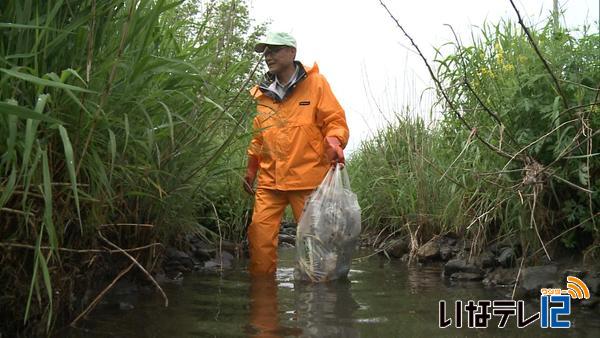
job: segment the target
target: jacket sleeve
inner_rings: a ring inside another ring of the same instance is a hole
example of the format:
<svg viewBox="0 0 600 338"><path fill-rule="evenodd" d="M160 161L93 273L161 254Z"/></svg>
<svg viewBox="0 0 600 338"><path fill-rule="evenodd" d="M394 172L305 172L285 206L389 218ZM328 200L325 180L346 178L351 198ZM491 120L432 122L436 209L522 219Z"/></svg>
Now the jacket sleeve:
<svg viewBox="0 0 600 338"><path fill-rule="evenodd" d="M263 139L262 135L262 131L260 127L260 123L257 116L253 121L253 134L252 139L248 148L247 151L248 156L256 157L260 162L260 155L262 151Z"/></svg>
<svg viewBox="0 0 600 338"><path fill-rule="evenodd" d="M326 79L321 75L322 90L317 107L318 111L317 112L318 119L322 124L321 129L325 137L336 137L340 142L343 148L347 145L349 137L349 132L344 111L334 95Z"/></svg>

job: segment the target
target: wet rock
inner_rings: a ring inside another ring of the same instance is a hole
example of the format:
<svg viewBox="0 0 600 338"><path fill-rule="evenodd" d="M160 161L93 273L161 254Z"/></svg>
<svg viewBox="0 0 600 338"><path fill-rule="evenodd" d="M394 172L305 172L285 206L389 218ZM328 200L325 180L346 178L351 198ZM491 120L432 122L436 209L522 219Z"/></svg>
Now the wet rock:
<svg viewBox="0 0 600 338"><path fill-rule="evenodd" d="M290 228L295 230L297 226L297 223L289 221L282 221L280 227L281 229L285 229Z"/></svg>
<svg viewBox="0 0 600 338"><path fill-rule="evenodd" d="M227 269L231 268L233 264L234 256L228 252L224 251L219 254L218 252L214 259L204 262L204 268L207 269L216 269L220 268L223 269Z"/></svg>
<svg viewBox="0 0 600 338"><path fill-rule="evenodd" d="M562 272L560 281L562 281L565 283L568 276L572 276L582 279L587 276L587 271L580 270L574 269L566 269Z"/></svg>
<svg viewBox="0 0 600 338"><path fill-rule="evenodd" d="M500 250L497 260L497 261L502 267L507 268L515 266L516 260L516 253L513 247L505 247Z"/></svg>
<svg viewBox="0 0 600 338"><path fill-rule="evenodd" d="M216 250L217 249L211 248L204 248L195 247L192 251L195 258L201 261L205 261L210 259L215 256Z"/></svg>
<svg viewBox="0 0 600 338"><path fill-rule="evenodd" d="M420 261L434 260L440 257L440 242L439 237L435 237L417 249L417 256Z"/></svg>
<svg viewBox="0 0 600 338"><path fill-rule="evenodd" d="M449 260L456 256L460 251L459 242L455 234L451 233L441 236L440 241L440 258L445 261Z"/></svg>
<svg viewBox="0 0 600 338"><path fill-rule="evenodd" d="M207 269L211 270L213 269L217 269L220 267L220 263L216 261L213 259L210 260L205 262L204 263L204 268Z"/></svg>
<svg viewBox="0 0 600 338"><path fill-rule="evenodd" d="M452 246L445 244L447 245L441 245L440 250L440 257L443 261L447 261L451 259L454 255L454 249Z"/></svg>
<svg viewBox="0 0 600 338"><path fill-rule="evenodd" d="M460 281L477 281L482 280L484 274L480 273L460 272L455 272L457 273L453 273L450 277L450 279Z"/></svg>
<svg viewBox="0 0 600 338"><path fill-rule="evenodd" d="M514 244L510 238L508 238L498 242L494 243L488 248L497 256L499 256L505 248L513 248L516 253L518 244Z"/></svg>
<svg viewBox="0 0 600 338"><path fill-rule="evenodd" d="M458 242L458 238L455 234L451 233L448 234L443 236L442 239L442 243L448 246L455 246Z"/></svg>
<svg viewBox="0 0 600 338"><path fill-rule="evenodd" d="M204 263L204 268L210 270L217 269L220 267L220 263L216 261L213 259L210 260L205 262Z"/></svg>
<svg viewBox="0 0 600 338"><path fill-rule="evenodd" d="M583 277L582 279L587 286L591 294L598 295L600 295L600 277Z"/></svg>
<svg viewBox="0 0 600 338"><path fill-rule="evenodd" d="M176 265L183 265L187 269L192 269L194 265L192 258L186 253L177 249L169 247L166 251L167 263L166 265L172 267Z"/></svg>
<svg viewBox="0 0 600 338"><path fill-rule="evenodd" d="M240 245L237 244L233 242L224 240L219 244L221 249L224 251L226 251L232 253L237 253L239 250L240 252Z"/></svg>
<svg viewBox="0 0 600 338"><path fill-rule="evenodd" d="M170 275L169 276L166 272L163 272L156 274L155 279L159 284L180 284L183 280L183 274L180 272L176 272Z"/></svg>
<svg viewBox="0 0 600 338"><path fill-rule="evenodd" d="M216 255L215 260L220 263L223 268L229 268L233 265L234 257L232 254L226 251L224 251L219 254Z"/></svg>
<svg viewBox="0 0 600 338"><path fill-rule="evenodd" d="M173 275L179 272L188 272L192 270L192 267L184 266L181 262L177 261L169 261L164 265L164 269L167 274L169 275Z"/></svg>
<svg viewBox="0 0 600 338"><path fill-rule="evenodd" d="M547 288L560 287L556 281L558 269L555 265L545 265L543 266L537 266L525 268L521 271L521 279L519 282L519 289L521 289L526 296L534 296L539 294L541 288Z"/></svg>
<svg viewBox="0 0 600 338"><path fill-rule="evenodd" d="M483 275L483 271L474 264L468 263L462 259L453 259L449 261L444 265L444 276L452 276L456 273L469 273Z"/></svg>
<svg viewBox="0 0 600 338"><path fill-rule="evenodd" d="M497 266L497 262L494 254L490 251L484 251L477 260L477 265L484 269L492 268Z"/></svg>
<svg viewBox="0 0 600 338"><path fill-rule="evenodd" d="M186 234L184 237L185 242L189 243L192 245L197 245L201 243L202 242L199 237L194 234Z"/></svg>
<svg viewBox="0 0 600 338"><path fill-rule="evenodd" d="M288 243L293 245L291 246L295 245L296 240L294 236L289 235L285 234L280 234L279 237L279 243Z"/></svg>
<svg viewBox="0 0 600 338"><path fill-rule="evenodd" d="M584 300L582 300L579 304L583 307L590 309L597 307L600 302L600 299L592 297L592 298Z"/></svg>
<svg viewBox="0 0 600 338"><path fill-rule="evenodd" d="M131 310L135 308L134 305L128 302L120 301L119 304L119 309L122 310Z"/></svg>
<svg viewBox="0 0 600 338"><path fill-rule="evenodd" d="M296 236L297 231L296 228L291 228L287 227L289 228L282 228L280 232L281 234L285 234L291 236Z"/></svg>
<svg viewBox="0 0 600 338"><path fill-rule="evenodd" d="M517 272L515 269L498 268L487 274L486 278L484 278L483 283L490 286L510 286L515 284Z"/></svg>
<svg viewBox="0 0 600 338"><path fill-rule="evenodd" d="M197 240L190 243L190 250L192 257L202 262L207 260L215 256L216 250L213 245L205 242L194 237L193 238Z"/></svg>
<svg viewBox="0 0 600 338"><path fill-rule="evenodd" d="M395 258L401 258L401 257L409 252L410 248L408 241L407 241L403 239L398 239L389 243L388 247L385 251L391 256Z"/></svg>

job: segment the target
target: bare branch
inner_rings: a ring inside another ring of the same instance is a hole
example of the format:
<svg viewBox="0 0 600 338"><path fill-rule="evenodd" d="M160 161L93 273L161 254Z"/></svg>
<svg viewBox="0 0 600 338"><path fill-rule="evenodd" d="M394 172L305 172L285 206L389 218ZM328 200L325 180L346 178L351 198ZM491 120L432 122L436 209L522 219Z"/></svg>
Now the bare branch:
<svg viewBox="0 0 600 338"><path fill-rule="evenodd" d="M514 0L509 0L518 17L518 21L521 26L526 34L528 40L534 49L536 53L543 63L546 69L552 78L555 84L556 89L563 101L563 104L568 110L569 106L566 97L563 92L558 80L550 68L548 63L541 53L538 47L526 26L523 21L521 16L513 1Z"/></svg>
<svg viewBox="0 0 600 338"><path fill-rule="evenodd" d="M435 83L437 88L443 96L450 109L456 116L463 125L469 130L473 131L474 129L461 115L458 111L453 102L451 101L438 78L435 75L429 63L412 38L408 34L399 22L390 11L386 5L384 4L382 0L379 0L380 3L384 8L397 26L410 41L412 45L417 51L419 55L424 62L432 79ZM480 136L475 129L475 137L490 149L500 155L507 158L514 158L514 157L500 149L491 144Z"/></svg>
<svg viewBox="0 0 600 338"><path fill-rule="evenodd" d="M506 131L511 141L518 147L520 147L519 143L515 139L510 131L506 129L504 125L499 116L490 109L484 103L476 92L472 87L467 79L467 75L466 66L462 57L459 58L462 66L464 78L463 81L467 88L475 97L478 102L489 115ZM446 24L450 29L455 39L459 54L462 54L462 45L455 31L451 25Z"/></svg>

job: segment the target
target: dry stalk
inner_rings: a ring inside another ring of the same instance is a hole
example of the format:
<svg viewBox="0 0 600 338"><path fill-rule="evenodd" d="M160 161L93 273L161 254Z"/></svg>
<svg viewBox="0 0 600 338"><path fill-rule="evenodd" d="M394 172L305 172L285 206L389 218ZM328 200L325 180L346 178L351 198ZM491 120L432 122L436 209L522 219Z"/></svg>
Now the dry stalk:
<svg viewBox="0 0 600 338"><path fill-rule="evenodd" d="M597 212L590 217L586 219L578 224L562 232L547 242L546 244L549 244L553 242L561 237L567 233L573 230L582 226L591 220L593 221L595 218L600 216L600 212ZM533 255L535 255L544 249L542 248L533 253Z"/></svg>
<svg viewBox="0 0 600 338"><path fill-rule="evenodd" d="M73 328L77 322L86 315L92 310L93 310L98 303L104 296L116 283L119 280L128 272L132 269L135 264L131 262L131 264L120 272L107 287L102 290L86 308L86 309L77 316L70 324Z"/></svg>
<svg viewBox="0 0 600 338"><path fill-rule="evenodd" d="M438 180L438 182L441 182L447 174L448 172L468 148L471 144L472 140L472 138L476 132L476 130L472 130L468 137L465 145L461 151L454 160L448 167L442 175Z"/></svg>
<svg viewBox="0 0 600 338"><path fill-rule="evenodd" d="M520 150L509 159L509 160L502 169L502 171L506 170L510 163L518 156L526 150L537 143L541 141L545 138L565 125L573 122L577 121L577 119L574 119L564 122L547 133L543 135Z"/></svg>
<svg viewBox="0 0 600 338"><path fill-rule="evenodd" d="M113 223L111 224L102 224L98 226L100 227L119 226L132 226L146 228L152 228L155 226L152 224L132 223Z"/></svg>
<svg viewBox="0 0 600 338"><path fill-rule="evenodd" d="M562 182L576 189L586 193L591 194L595 192L584 188L579 186L557 175L553 173L552 176L553 177Z"/></svg>
<svg viewBox="0 0 600 338"><path fill-rule="evenodd" d="M217 226L219 234L219 255L220 263L219 261L220 266L219 271L222 272L223 270L223 258L222 251L223 237L221 232L221 228L220 219L216 208L214 204L210 201L209 201L213 209L217 223Z"/></svg>
<svg viewBox="0 0 600 338"><path fill-rule="evenodd" d="M17 214L31 217L35 216L33 213L27 212L20 210L8 208L2 207L1 209L0 207L0 211L8 212Z"/></svg>
<svg viewBox="0 0 600 338"><path fill-rule="evenodd" d="M379 238L391 225L387 225L380 231L371 244L372 244L373 247L377 245Z"/></svg>
<svg viewBox="0 0 600 338"><path fill-rule="evenodd" d="M391 237L394 236L394 235L402 230L402 227L401 227L397 229L392 232L381 241L382 245L383 244Z"/></svg>
<svg viewBox="0 0 600 338"><path fill-rule="evenodd" d="M587 141L591 139L592 139L599 134L600 134L600 129L598 130L597 130L593 133L574 146L567 150L563 151L563 153L556 158L553 162L546 166L549 167L566 157L567 154L569 154L583 143L589 142ZM574 143L573 141L571 144Z"/></svg>
<svg viewBox="0 0 600 338"><path fill-rule="evenodd" d="M528 245L527 245L523 253L520 265L515 281L515 285L514 285L511 297L512 300L514 300L515 294L519 281L524 261L527 255Z"/></svg>
<svg viewBox="0 0 600 338"><path fill-rule="evenodd" d="M421 156L422 159L431 166L434 170L440 174L443 174L443 171L439 168L432 162L425 157L426 156ZM446 176L446 179L465 190L467 190L467 188L466 186L450 176Z"/></svg>
<svg viewBox="0 0 600 338"><path fill-rule="evenodd" d="M60 247L55 249L62 252L79 253L83 254L88 253L115 253L123 251L130 252L134 252L150 248L157 246L162 246L162 243L152 243L150 244L133 248L117 250L97 249L80 249L62 248ZM11 247L29 249L35 250L36 246L25 244L20 243L16 243L0 242L0 247ZM54 250L54 248L46 246L40 246L40 250Z"/></svg>
<svg viewBox="0 0 600 338"><path fill-rule="evenodd" d="M352 261L360 261L364 259L366 259L379 254L380 253L385 252L385 249L378 249L380 250L376 250L370 254L365 256L357 257L352 259Z"/></svg>
<svg viewBox="0 0 600 338"><path fill-rule="evenodd" d="M410 223L407 223L407 227L409 231L411 246L408 263L409 265L411 264L413 259L416 255L419 247L420 247L418 239L418 233L420 229L421 225L418 225L418 226L414 233L412 231L410 227Z"/></svg>
<svg viewBox="0 0 600 338"><path fill-rule="evenodd" d="M535 211L537 202L537 198L540 190L541 190L541 186L537 184L534 188L533 193L533 205L531 209L530 220L530 224L533 224L536 234L548 259L549 261L553 261L552 260L544 243L541 237L535 218Z"/></svg>
<svg viewBox="0 0 600 338"><path fill-rule="evenodd" d="M168 307L168 298L160 286L157 282L148 272L137 260L124 250L104 237L100 231L98 231L99 237L112 247L116 249L122 253L130 259L150 280L155 286L164 298L165 302L165 307Z"/></svg>

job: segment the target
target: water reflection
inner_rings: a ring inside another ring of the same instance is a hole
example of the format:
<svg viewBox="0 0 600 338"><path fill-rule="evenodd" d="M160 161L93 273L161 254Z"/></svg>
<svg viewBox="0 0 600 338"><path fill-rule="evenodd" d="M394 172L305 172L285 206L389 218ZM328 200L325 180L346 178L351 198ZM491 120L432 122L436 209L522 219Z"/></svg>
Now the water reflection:
<svg viewBox="0 0 600 338"><path fill-rule="evenodd" d="M278 279L275 275L257 276L251 277L250 285L249 324L245 329L245 333L252 337L282 337L286 336L305 337L324 337L329 336L342 337L360 337L359 331L353 327L353 313L360 306L353 298L350 290L351 284L348 279L318 284L295 282L290 283L286 269L278 273ZM293 305L293 310L282 312L287 315L292 314L290 320L283 320L298 325L288 326L282 324L278 291L283 286L284 290L291 288L294 296Z"/></svg>
<svg viewBox="0 0 600 338"><path fill-rule="evenodd" d="M264 276L252 276L250 286L250 312L249 319L250 325L246 329L246 333L253 337L281 337L279 325L279 310L277 296L278 285L274 275L269 274Z"/></svg>
<svg viewBox="0 0 600 338"><path fill-rule="evenodd" d="M349 280L339 280L326 283L312 284L299 282L295 284L296 292L296 309L299 323L304 331L302 336L309 337L360 337L359 331L353 327L353 313L359 308L359 304L355 301L350 290L351 284Z"/></svg>

